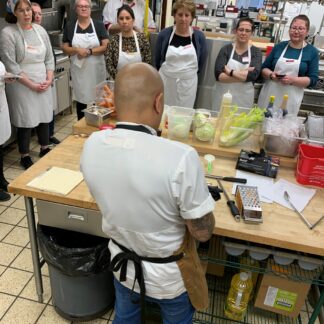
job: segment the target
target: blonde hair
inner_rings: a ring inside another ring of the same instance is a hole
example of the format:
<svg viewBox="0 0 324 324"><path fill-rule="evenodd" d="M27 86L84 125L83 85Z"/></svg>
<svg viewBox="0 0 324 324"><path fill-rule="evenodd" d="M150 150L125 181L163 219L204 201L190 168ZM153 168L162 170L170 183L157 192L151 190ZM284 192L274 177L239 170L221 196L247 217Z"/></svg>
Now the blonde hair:
<svg viewBox="0 0 324 324"><path fill-rule="evenodd" d="M74 6L75 10L76 9L78 4L80 0L76 0ZM87 0L87 1L89 5L91 9L92 8L92 4L91 0Z"/></svg>
<svg viewBox="0 0 324 324"><path fill-rule="evenodd" d="M191 14L192 18L195 18L196 14L196 7L195 3L191 0L178 0L173 4L172 9L172 15L174 16L177 12L180 9L184 8L188 10Z"/></svg>

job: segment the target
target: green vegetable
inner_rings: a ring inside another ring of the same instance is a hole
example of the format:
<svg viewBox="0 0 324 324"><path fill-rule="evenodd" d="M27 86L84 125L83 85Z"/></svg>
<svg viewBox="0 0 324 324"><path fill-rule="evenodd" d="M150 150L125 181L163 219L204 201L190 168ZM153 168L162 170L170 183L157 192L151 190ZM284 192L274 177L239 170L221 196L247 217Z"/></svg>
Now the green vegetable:
<svg viewBox="0 0 324 324"><path fill-rule="evenodd" d="M195 129L195 135L198 140L203 141L209 141L213 139L215 132L215 127L209 123L207 122L203 125Z"/></svg>
<svg viewBox="0 0 324 324"><path fill-rule="evenodd" d="M228 118L226 118L225 123L221 132L219 145L228 147L233 146L241 142L247 138L252 134L258 123L262 122L264 118L264 113L265 109L262 109L258 107L253 108L247 113L244 112L238 115L236 115L238 108L237 106L233 106L233 108L230 112Z"/></svg>
<svg viewBox="0 0 324 324"><path fill-rule="evenodd" d="M196 127L200 127L205 124L208 118L205 114L201 113L199 113L195 115L194 120L194 126Z"/></svg>

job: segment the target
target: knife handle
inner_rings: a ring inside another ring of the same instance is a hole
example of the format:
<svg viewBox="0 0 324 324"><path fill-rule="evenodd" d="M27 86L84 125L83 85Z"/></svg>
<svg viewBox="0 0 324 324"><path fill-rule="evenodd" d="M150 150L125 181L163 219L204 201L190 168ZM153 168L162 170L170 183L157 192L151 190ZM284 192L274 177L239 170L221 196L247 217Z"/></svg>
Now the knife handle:
<svg viewBox="0 0 324 324"><path fill-rule="evenodd" d="M240 220L240 214L238 209L233 200L229 200L228 199L227 204L230 209L232 216L234 216L235 220L239 222Z"/></svg>
<svg viewBox="0 0 324 324"><path fill-rule="evenodd" d="M229 177L224 177L220 180L228 181L229 182L233 182L245 184L247 183L247 179L243 178Z"/></svg>

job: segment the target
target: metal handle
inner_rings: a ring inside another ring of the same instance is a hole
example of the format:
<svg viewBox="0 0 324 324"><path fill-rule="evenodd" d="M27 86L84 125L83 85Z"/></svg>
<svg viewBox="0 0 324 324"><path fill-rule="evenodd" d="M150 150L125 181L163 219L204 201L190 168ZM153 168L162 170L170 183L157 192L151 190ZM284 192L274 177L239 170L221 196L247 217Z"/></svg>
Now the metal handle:
<svg viewBox="0 0 324 324"><path fill-rule="evenodd" d="M85 221L85 217L83 215L73 214L69 212L68 215L68 219L72 219L80 221Z"/></svg>

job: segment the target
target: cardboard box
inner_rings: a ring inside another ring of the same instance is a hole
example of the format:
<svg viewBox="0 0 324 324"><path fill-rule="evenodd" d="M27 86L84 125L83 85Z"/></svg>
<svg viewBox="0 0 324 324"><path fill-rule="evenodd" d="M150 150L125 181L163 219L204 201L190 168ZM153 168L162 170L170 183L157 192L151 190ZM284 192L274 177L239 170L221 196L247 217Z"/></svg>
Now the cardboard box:
<svg viewBox="0 0 324 324"><path fill-rule="evenodd" d="M287 278L269 274L264 274L259 286L256 297L254 306L260 308L293 318L296 318L299 314L309 291L311 285L303 282L290 280ZM268 263L268 267L275 267L275 270L284 273L289 274L289 268L283 267L276 265L270 266Z"/></svg>
<svg viewBox="0 0 324 324"><path fill-rule="evenodd" d="M210 241L208 253L208 259L226 260L226 253L223 245L219 236L213 235ZM223 265L216 264L209 261L207 266L207 270L206 273L209 274L222 277L224 274L225 266Z"/></svg>

